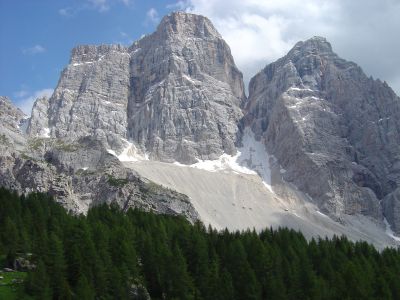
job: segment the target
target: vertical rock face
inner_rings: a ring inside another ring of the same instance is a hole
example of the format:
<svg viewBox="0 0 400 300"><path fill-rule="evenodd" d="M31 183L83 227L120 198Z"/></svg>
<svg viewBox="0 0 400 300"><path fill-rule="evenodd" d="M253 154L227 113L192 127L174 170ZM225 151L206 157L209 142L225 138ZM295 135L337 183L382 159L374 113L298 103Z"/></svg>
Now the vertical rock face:
<svg viewBox="0 0 400 300"><path fill-rule="evenodd" d="M132 52L131 67L131 92L128 109L128 130L129 138L149 150L153 158L164 160L175 159L185 163L194 162L194 158L213 159L225 152L235 153L234 144L238 121L242 115L239 106L244 98L242 75L235 66L229 48L207 18L201 16L183 13L175 13L164 18L155 33L140 40L130 48Z"/></svg>
<svg viewBox="0 0 400 300"><path fill-rule="evenodd" d="M384 214L387 220L391 226L392 230L397 233L400 233L400 187L399 187L391 193L386 196L382 201L383 206Z"/></svg>
<svg viewBox="0 0 400 300"><path fill-rule="evenodd" d="M26 116L21 110L13 105L11 101L8 97L0 96L0 142L1 146L12 145L17 147L21 147L25 142L25 137L23 136L25 129Z"/></svg>
<svg viewBox="0 0 400 300"><path fill-rule="evenodd" d="M120 151L124 146L124 139L131 140L154 159L169 161L177 160L184 163L194 162L196 158L215 158L224 152L233 153L238 121L242 115L239 107L245 98L242 77L235 65L228 46L222 39L209 20L201 16L183 13L173 13L162 20L155 33L141 39L128 48L120 46L81 46L73 49L70 63L63 72L57 87L48 104L48 125L51 137L69 137L74 138L89 135L99 138L111 148ZM35 104L28 132L32 135L39 135L43 129L35 125L41 122L43 104Z"/></svg>
<svg viewBox="0 0 400 300"><path fill-rule="evenodd" d="M47 97L43 97L37 99L34 104L32 109L31 116L29 119L27 129L27 134L33 136L44 136L49 135L49 122L48 118L49 100Z"/></svg>
<svg viewBox="0 0 400 300"><path fill-rule="evenodd" d="M13 105L11 101L8 97L0 96L0 125L5 128L6 128L10 131L21 133L21 130L19 126L22 120L25 116L25 114L18 108Z"/></svg>
<svg viewBox="0 0 400 300"><path fill-rule="evenodd" d="M324 38L315 37L304 42L300 42L284 57L269 65L251 80L249 90L249 99L245 106L244 124L252 128L258 138L263 138L269 151L275 156L286 171L283 175L285 179L296 184L301 190L309 194L324 211L338 217L343 213L351 214L360 213L382 218L379 200L400 185L400 100L386 83L368 78L356 64L342 59L333 52L331 46Z"/></svg>
<svg viewBox="0 0 400 300"><path fill-rule="evenodd" d="M56 88L47 105L44 100L35 104L32 112L32 116L28 130L31 135L41 135L43 130L41 126L44 121L46 107L48 104L47 113L47 120L50 136L60 138L66 137L75 138L83 136L95 136L111 146L117 143L116 147L121 146L120 137L126 137L126 113L129 91L129 64L130 56L126 48L119 46L103 46L80 46L72 50L72 56L69 64L64 70Z"/></svg>

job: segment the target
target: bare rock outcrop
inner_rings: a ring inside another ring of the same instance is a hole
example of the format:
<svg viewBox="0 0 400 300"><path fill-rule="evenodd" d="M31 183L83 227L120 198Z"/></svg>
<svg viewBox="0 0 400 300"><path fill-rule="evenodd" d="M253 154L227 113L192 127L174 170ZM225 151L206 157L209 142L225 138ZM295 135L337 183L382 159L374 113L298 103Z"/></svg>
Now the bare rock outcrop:
<svg viewBox="0 0 400 300"><path fill-rule="evenodd" d="M236 152L235 145L238 121L242 116L240 106L245 97L241 72L236 67L228 46L207 18L187 13L174 13L163 18L155 33L141 39L128 48L119 45L81 46L73 49L70 63L63 71L58 85L49 101L46 118L44 101L35 104L28 132L34 136L43 135L43 123L47 118L49 135L58 138L77 138L88 135L93 136L118 153L126 146L125 139L131 140L141 151L149 153L151 158L166 161L195 162L197 158L205 159L218 157L224 152L232 154Z"/></svg>
<svg viewBox="0 0 400 300"><path fill-rule="evenodd" d="M250 81L249 98L245 106L244 126L250 126L258 138L263 139L269 152L275 156L286 171L283 176L287 181L292 182L301 190L309 194L323 211L339 219L342 214L355 214L360 213L382 220L382 211L379 200L400 185L400 100L386 83L367 77L357 64L342 59L333 52L331 45L323 38L315 37L304 42L300 42L284 57L269 65Z"/></svg>

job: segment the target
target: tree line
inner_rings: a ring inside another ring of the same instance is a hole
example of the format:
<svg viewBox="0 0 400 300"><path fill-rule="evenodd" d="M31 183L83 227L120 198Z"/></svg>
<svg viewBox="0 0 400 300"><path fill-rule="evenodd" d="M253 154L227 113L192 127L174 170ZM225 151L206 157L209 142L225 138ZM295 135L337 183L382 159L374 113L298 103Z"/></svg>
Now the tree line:
<svg viewBox="0 0 400 300"><path fill-rule="evenodd" d="M400 299L400 250L388 248L380 252L366 242L352 242L343 237L307 241L301 233L284 228L276 230L268 229L258 232L249 230L241 232L217 231L199 222L193 225L181 217L158 215L133 209L124 212L116 206L101 205L90 209L87 216L78 216L70 214L46 194L34 193L24 197L0 187L0 254L6 257L4 266L11 265L20 254L32 253L31 258L37 267L29 271L17 299L149 299L205 299L235 299L239 300L254 299Z"/></svg>

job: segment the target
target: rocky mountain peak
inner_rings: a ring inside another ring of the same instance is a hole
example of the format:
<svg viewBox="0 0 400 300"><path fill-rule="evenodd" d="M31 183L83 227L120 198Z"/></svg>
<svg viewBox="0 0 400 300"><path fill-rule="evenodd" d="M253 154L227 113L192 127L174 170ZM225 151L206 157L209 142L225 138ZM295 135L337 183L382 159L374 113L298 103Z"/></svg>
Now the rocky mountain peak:
<svg viewBox="0 0 400 300"><path fill-rule="evenodd" d="M7 147L10 145L14 144L14 146L19 147L24 144L25 139L23 135L26 127L27 116L23 113L21 109L17 108L8 97L0 96L0 151L2 151L3 147Z"/></svg>
<svg viewBox="0 0 400 300"><path fill-rule="evenodd" d="M289 51L288 56L294 55L315 54L330 54L333 52L331 44L328 42L326 38L318 36L315 36L305 41L301 41L295 44L295 46Z"/></svg>
<svg viewBox="0 0 400 300"><path fill-rule="evenodd" d="M174 35L188 38L189 37L200 38L204 39L215 38L221 38L221 36L215 28L209 19L203 16L184 12L173 12L163 18L157 28L157 32L166 34L169 36Z"/></svg>
<svg viewBox="0 0 400 300"><path fill-rule="evenodd" d="M330 44L324 38L314 37L306 41L297 43L286 56L268 65L251 80L245 115L246 124L250 126L259 138L263 138L269 151L275 156L286 171L283 176L286 180L294 183L303 191L312 197L321 209L339 218L342 214L364 214L382 218L382 208L379 204L379 200L392 193L400 186L400 156L400 100L389 87L380 81L367 77L359 66L352 62L344 60L334 53ZM400 220L391 223L396 230L400 230ZM390 203L398 203L394 196Z"/></svg>
<svg viewBox="0 0 400 300"><path fill-rule="evenodd" d="M48 97L44 96L37 99L34 103L32 110L30 120L29 118L26 134L37 137L44 137L50 134L48 115L49 101Z"/></svg>
<svg viewBox="0 0 400 300"><path fill-rule="evenodd" d="M8 115L18 118L16 119L20 119L26 115L19 109L20 108L15 107L11 100L8 97L4 96L0 96L0 113L5 114L10 114Z"/></svg>
<svg viewBox="0 0 400 300"><path fill-rule="evenodd" d="M70 64L75 64L90 63L101 60L103 58L109 53L113 51L118 52L127 52L128 48L122 45L116 44L118 45L80 45L72 49L71 52Z"/></svg>
<svg viewBox="0 0 400 300"><path fill-rule="evenodd" d="M188 163L195 162L197 158L206 159L219 157L223 152L234 154L238 120L243 116L239 106L245 98L242 74L236 67L228 45L224 41L209 20L202 16L181 12L177 12L164 17L155 32L137 41L128 48L119 45L79 46L73 49L70 62L61 75L58 85L48 103L41 102L34 106L29 134L36 136L43 135L43 131L52 137L63 138L78 138L84 136L94 136L102 141L108 148L120 154L128 145L127 139L143 152L147 152L152 159Z"/></svg>

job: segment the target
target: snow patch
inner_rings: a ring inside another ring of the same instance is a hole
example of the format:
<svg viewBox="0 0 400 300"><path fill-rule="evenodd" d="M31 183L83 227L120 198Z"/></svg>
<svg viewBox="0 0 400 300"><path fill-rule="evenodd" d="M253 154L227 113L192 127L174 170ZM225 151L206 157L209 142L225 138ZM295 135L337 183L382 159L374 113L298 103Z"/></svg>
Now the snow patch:
<svg viewBox="0 0 400 300"><path fill-rule="evenodd" d="M314 90L307 88L290 87L288 90L303 91L315 92L314 91Z"/></svg>
<svg viewBox="0 0 400 300"><path fill-rule="evenodd" d="M113 155L117 157L118 157L118 156L114 150L108 149L107 150L108 153Z"/></svg>
<svg viewBox="0 0 400 300"><path fill-rule="evenodd" d="M72 66L78 66L87 64L91 64L102 61L105 56L106 55L101 55L97 61L89 61L77 63L73 63Z"/></svg>
<svg viewBox="0 0 400 300"><path fill-rule="evenodd" d="M122 162L134 162L146 160L149 160L148 154L146 152L143 156L140 152L133 143L132 143L125 139L122 139L128 146L124 148L120 155L117 155L115 151L111 149L107 149L108 153L109 153L115 156Z"/></svg>
<svg viewBox="0 0 400 300"><path fill-rule="evenodd" d="M242 142L244 146L240 148L241 154L238 161L240 165L245 165L252 170L256 171L262 179L265 186L272 192L271 179L270 156L265 149L265 145L261 142L256 140L254 134L250 128L245 128L243 136Z"/></svg>
<svg viewBox="0 0 400 300"><path fill-rule="evenodd" d="M253 133L250 128L245 128L242 141L244 147L238 148L237 154L233 156L226 154L221 155L217 160L198 160L197 163L187 166L205 170L210 172L223 171L229 170L233 172L260 176L265 187L272 192L271 181L271 171L269 161L270 157L267 152L263 143L256 140ZM173 163L178 166L186 166L177 162Z"/></svg>
<svg viewBox="0 0 400 300"><path fill-rule="evenodd" d="M225 154L221 155L217 160L198 160L198 162L194 164L190 165L190 167L201 169L211 172L226 170L231 170L239 173L250 174L256 174L256 172L251 170L246 167L244 167L239 164L239 159L242 154L239 150L235 156Z"/></svg>
<svg viewBox="0 0 400 300"><path fill-rule="evenodd" d="M29 121L30 117L28 116L24 116L20 121L18 125L18 127L21 131L22 133L26 134L27 132L27 128L29 124Z"/></svg>
<svg viewBox="0 0 400 300"><path fill-rule="evenodd" d="M43 128L41 131L41 133L40 137L45 138L50 138L50 129L47 127Z"/></svg>
<svg viewBox="0 0 400 300"><path fill-rule="evenodd" d="M75 66L73 67L82 65L87 64L91 64L95 62L93 61L89 61L87 62L77 63L73 63L72 66Z"/></svg>
<svg viewBox="0 0 400 300"><path fill-rule="evenodd" d="M139 52L141 49L142 48L139 48L135 49L132 53L131 51L130 56L132 56Z"/></svg>
<svg viewBox="0 0 400 300"><path fill-rule="evenodd" d="M317 213L322 216L326 218L329 218L327 215L317 210L316 211Z"/></svg>
<svg viewBox="0 0 400 300"><path fill-rule="evenodd" d="M197 84L195 83L197 82L190 77L186 75L182 75L183 79L184 77L185 79L193 84Z"/></svg>
<svg viewBox="0 0 400 300"><path fill-rule="evenodd" d="M385 229L387 235L395 240L400 242L400 237L395 236L393 231L392 231L391 227L386 218L384 218L384 222L386 229L386 231Z"/></svg>

